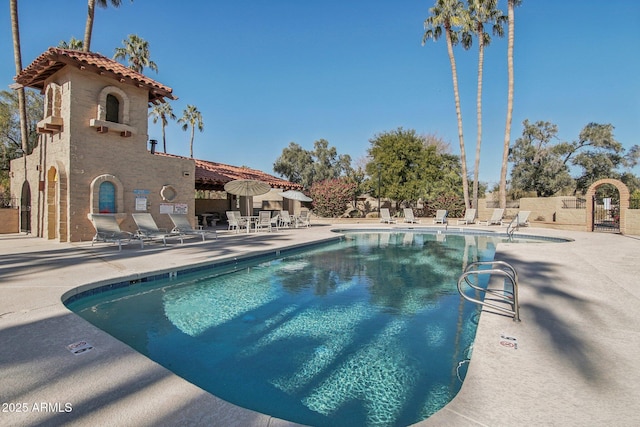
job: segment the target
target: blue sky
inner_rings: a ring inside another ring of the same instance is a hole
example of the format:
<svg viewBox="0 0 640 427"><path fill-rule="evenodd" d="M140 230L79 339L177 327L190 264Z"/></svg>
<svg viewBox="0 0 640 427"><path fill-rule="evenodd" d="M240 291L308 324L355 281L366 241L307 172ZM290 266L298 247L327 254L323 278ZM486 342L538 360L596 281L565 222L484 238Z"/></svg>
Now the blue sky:
<svg viewBox="0 0 640 427"><path fill-rule="evenodd" d="M171 104L178 117L189 103L202 112L205 132L195 132L194 157L240 166L244 165L273 174L272 164L291 141L311 150L315 141L324 138L342 154L349 154L354 162L364 158L374 135L401 127L440 136L459 155L459 147L450 67L444 39L421 46L423 23L434 0L194 0L183 2L163 0L123 0L121 8L97 8L91 49L110 58L130 33L148 40L152 57L160 72L144 71L147 75L172 88L179 99ZM615 127L615 137L627 148L640 143L640 52L640 2L633 0L526 0L516 9L515 46L515 101L511 141L521 136L523 119L550 121L558 126L560 140L573 141L588 122L609 123ZM87 1L18 0L23 62L24 67L49 47L72 37L83 39ZM483 142L481 161L481 179L493 186L499 179L506 111L507 84L506 38L495 38L485 54ZM468 167L473 168L476 138L477 46L468 51L456 49ZM15 73L8 6L0 9L1 35L0 83L6 90ZM168 152L181 155L189 154L189 134L172 121L167 128ZM161 140L161 127L150 123L149 137ZM506 13L506 0L499 2Z"/></svg>

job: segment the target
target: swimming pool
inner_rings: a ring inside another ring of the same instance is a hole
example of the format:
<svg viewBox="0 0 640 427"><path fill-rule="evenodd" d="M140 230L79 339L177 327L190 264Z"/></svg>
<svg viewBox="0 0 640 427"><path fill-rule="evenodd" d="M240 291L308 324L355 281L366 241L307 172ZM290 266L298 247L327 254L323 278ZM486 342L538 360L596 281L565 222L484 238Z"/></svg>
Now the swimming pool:
<svg viewBox="0 0 640 427"><path fill-rule="evenodd" d="M424 419L448 403L461 387L459 364L469 359L475 331L476 307L460 300L455 284L466 263L493 259L496 243L505 238L477 235L447 235L405 231L397 232L347 234L341 241L275 257L215 268L154 281L144 282L67 301L68 307L92 323L191 382L232 403L295 422L316 426L407 425Z"/></svg>

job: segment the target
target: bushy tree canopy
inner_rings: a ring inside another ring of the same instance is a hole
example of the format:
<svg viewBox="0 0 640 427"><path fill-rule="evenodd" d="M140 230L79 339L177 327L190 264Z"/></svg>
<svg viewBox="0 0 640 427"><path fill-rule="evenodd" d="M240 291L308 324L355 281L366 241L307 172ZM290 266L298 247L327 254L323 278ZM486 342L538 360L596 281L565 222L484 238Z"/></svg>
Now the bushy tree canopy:
<svg viewBox="0 0 640 427"><path fill-rule="evenodd" d="M318 182L330 179L334 179L352 173L351 165L351 159L349 155L338 155L335 147L330 147L328 141L321 139L314 142L314 150L310 151L305 150L298 144L291 142L283 151L280 157L274 162L273 169L276 173L286 177L289 181L303 185L304 188L310 188L314 182Z"/></svg>
<svg viewBox="0 0 640 427"><path fill-rule="evenodd" d="M444 145L436 143L423 136L418 136L414 130L406 130L399 128L395 130L381 133L370 140L371 146L368 151L370 160L366 167L366 172L370 178L369 185L373 195L389 198L400 202L405 201L412 202L421 199L430 199L439 194L447 193L462 196L461 166L458 156L438 152L438 147Z"/></svg>
<svg viewBox="0 0 640 427"><path fill-rule="evenodd" d="M612 125L608 124L589 123L584 127L576 141L552 143L557 138L558 128L553 123L539 121L532 124L525 119L522 137L517 139L511 150L510 160L513 164L511 175L511 183L512 191L535 191L538 196L545 197L552 196L565 189L584 193L593 182L603 178L611 178L622 179L633 184L633 174L619 172L621 167L632 167L637 161L639 149L635 146L625 155L623 145L614 138ZM577 176L573 179L570 174L572 167Z"/></svg>

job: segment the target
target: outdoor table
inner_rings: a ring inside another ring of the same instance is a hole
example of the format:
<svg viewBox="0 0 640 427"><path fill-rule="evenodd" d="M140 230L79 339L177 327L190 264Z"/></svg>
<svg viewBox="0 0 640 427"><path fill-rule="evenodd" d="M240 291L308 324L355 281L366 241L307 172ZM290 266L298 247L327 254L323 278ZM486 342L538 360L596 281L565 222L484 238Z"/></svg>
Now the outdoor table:
<svg viewBox="0 0 640 427"><path fill-rule="evenodd" d="M251 226L255 224L259 218L259 216L241 216L241 218L245 219L247 222L247 234L249 234Z"/></svg>

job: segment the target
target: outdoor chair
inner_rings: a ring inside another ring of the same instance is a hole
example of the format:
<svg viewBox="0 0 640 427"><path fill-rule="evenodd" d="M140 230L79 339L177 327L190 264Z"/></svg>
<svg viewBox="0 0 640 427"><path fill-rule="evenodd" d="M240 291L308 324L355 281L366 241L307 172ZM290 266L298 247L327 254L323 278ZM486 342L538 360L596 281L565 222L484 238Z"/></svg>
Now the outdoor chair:
<svg viewBox="0 0 640 427"><path fill-rule="evenodd" d="M201 236L203 241L205 241L205 235L211 232L210 230L198 230L193 228L186 214L177 214L168 214L174 225L174 228L170 231L173 233L177 233L185 235ZM214 228L212 231L217 240L217 233Z"/></svg>
<svg viewBox="0 0 640 427"><path fill-rule="evenodd" d="M159 229L155 221L150 213L134 213L132 216L137 226L137 229L134 236L142 241L141 245L144 246L144 240L162 240L164 246L166 246L166 239L170 237L175 237L180 239L181 245L183 242L183 236L179 233L174 232L164 229Z"/></svg>
<svg viewBox="0 0 640 427"><path fill-rule="evenodd" d="M519 211L514 219L515 220L515 224L520 227L525 227L529 226L529 221L528 219L531 213L530 211Z"/></svg>
<svg viewBox="0 0 640 427"><path fill-rule="evenodd" d="M457 219L457 224L474 224L476 219L476 214L477 210L475 208L471 208L466 210L465 215L462 219Z"/></svg>
<svg viewBox="0 0 640 427"><path fill-rule="evenodd" d="M380 208L380 222L390 224L398 222L390 216L390 212L388 208Z"/></svg>
<svg viewBox="0 0 640 427"><path fill-rule="evenodd" d="M115 215L111 214L91 214L91 219L95 229L96 233L92 240L92 247L95 242L117 243L120 252L123 243L128 243L135 237L133 233L122 231L116 219ZM141 240L141 247L143 247L143 243Z"/></svg>
<svg viewBox="0 0 640 427"><path fill-rule="evenodd" d="M502 219L504 215L504 209L500 208L495 208L493 212L491 217L487 220L483 221L479 221L479 224L488 225L502 225Z"/></svg>
<svg viewBox="0 0 640 427"><path fill-rule="evenodd" d="M412 208L404 208L403 213L404 211L404 222L407 223L420 223L421 221L415 218L414 213Z"/></svg>
<svg viewBox="0 0 640 427"><path fill-rule="evenodd" d="M247 219L241 217L239 211L226 211L227 218L228 224L228 231L235 230L237 234L241 228L245 228L249 225Z"/></svg>
<svg viewBox="0 0 640 427"><path fill-rule="evenodd" d="M310 227L311 211L307 210L302 210L296 219L296 227L302 226L306 227Z"/></svg>
<svg viewBox="0 0 640 427"><path fill-rule="evenodd" d="M446 224L447 222L447 217L448 211L446 210L437 210L436 215L433 221L434 224L438 224L438 223L442 224Z"/></svg>
<svg viewBox="0 0 640 427"><path fill-rule="evenodd" d="M274 226L277 228L278 216L271 217L271 211L260 211L259 213L258 220L255 225L256 229L256 232L263 228L267 228L271 232Z"/></svg>
<svg viewBox="0 0 640 427"><path fill-rule="evenodd" d="M282 227L290 227L294 224L293 223L292 219L288 211L284 210L281 210L279 214L279 226Z"/></svg>

